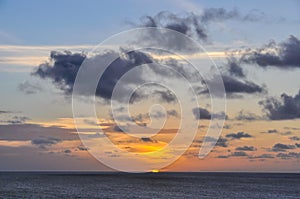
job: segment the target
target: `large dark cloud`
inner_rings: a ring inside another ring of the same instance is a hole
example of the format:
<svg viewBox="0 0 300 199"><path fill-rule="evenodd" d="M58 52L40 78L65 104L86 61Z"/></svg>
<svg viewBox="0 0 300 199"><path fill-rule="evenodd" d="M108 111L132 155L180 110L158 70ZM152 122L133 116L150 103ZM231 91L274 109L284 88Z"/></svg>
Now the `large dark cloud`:
<svg viewBox="0 0 300 199"><path fill-rule="evenodd" d="M241 132L237 132L239 133L231 133L226 135L227 138L237 139L248 138L254 137L253 136L247 133Z"/></svg>
<svg viewBox="0 0 300 199"><path fill-rule="evenodd" d="M260 101L259 104L262 105L265 112L268 118L272 120L278 120L293 119L300 118L300 89L298 93L294 96L290 96L286 94L285 93L281 95L281 100L274 98L269 98L263 101Z"/></svg>
<svg viewBox="0 0 300 199"><path fill-rule="evenodd" d="M45 63L40 65L33 74L38 76L42 78L48 78L52 80L55 85L56 85L67 94L71 94L77 73L86 56L81 53L61 52L57 52L53 51L50 55L51 63ZM106 70L102 76L100 80L96 91L96 95L105 99L110 99L112 95L113 88L114 88L118 80L127 72L136 66L141 64L152 63L152 59L144 53L132 51L133 52L128 53L126 57L120 57L113 62ZM116 55L120 56L116 52L110 51L106 53L101 55L97 55L98 66L94 68L91 67L91 70L95 70L98 67L106 67L101 64L101 60L105 60ZM135 79L131 81L137 81L141 79L139 79ZM138 78L141 76L136 76Z"/></svg>
<svg viewBox="0 0 300 199"><path fill-rule="evenodd" d="M299 68L300 66L300 40L296 37L292 35L288 38L288 39L278 44L274 41L272 41L269 43L260 48L254 49L249 49L245 52L244 53L240 60L242 62L250 64L257 64L257 65L265 68L266 67L275 67L284 69Z"/></svg>
<svg viewBox="0 0 300 199"><path fill-rule="evenodd" d="M145 78L150 78L157 75L172 78L177 78L178 74L172 70L165 71L164 67L161 66L157 63L166 63L175 70L179 72L187 78L191 75L195 75L188 69L183 67L182 64L173 59L161 60L156 60L148 53L137 51L131 51L124 54L122 49L120 52L108 51L103 54L98 54L91 58L86 58L89 60L93 60L93 64L88 66L92 72L97 73L101 67L105 67L105 60L111 59L113 57L119 57L107 67L100 79L96 91L96 96L100 97L107 100L111 99L114 88L122 76L132 69L143 64L151 64L146 72L146 69L138 68L121 84L122 90L122 94L126 95L129 91L129 87L133 85L140 85L144 82ZM87 55L80 53L72 53L67 51L63 52L52 51L50 55L50 62L44 63L37 67L33 74L43 79L49 79L60 89L66 94L69 95L72 93L75 80L80 67ZM160 97L161 100L168 103L173 102L176 100L175 96L169 91L156 90L154 94ZM131 103L138 101L148 96L143 94L142 92L137 92L132 95L130 101ZM95 94L93 93L87 93L86 89L81 89L80 94L87 96ZM148 73L152 71L152 76ZM122 96L118 96L120 101Z"/></svg>

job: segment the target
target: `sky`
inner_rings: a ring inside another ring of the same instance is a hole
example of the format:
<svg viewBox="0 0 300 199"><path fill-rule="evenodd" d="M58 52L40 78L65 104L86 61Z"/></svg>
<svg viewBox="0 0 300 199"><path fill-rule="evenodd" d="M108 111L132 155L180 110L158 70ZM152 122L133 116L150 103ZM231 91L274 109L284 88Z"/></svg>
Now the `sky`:
<svg viewBox="0 0 300 199"><path fill-rule="evenodd" d="M164 171L230 171L281 172L300 172L300 84L299 80L300 70L300 3L296 1L188 1L171 0L83 1L14 1L0 0L0 89L1 93L0 110L0 171L110 171L120 166L126 171L132 169L135 158L141 156L136 165L148 164L147 170L158 169ZM136 32L134 28L156 28L167 28L167 32ZM165 146L179 137L190 141L177 143L176 151ZM209 154L203 158L198 157L200 147L213 146ZM161 49L130 49L137 46L155 46ZM76 86L80 78L81 67L90 69ZM96 119L92 118L88 111L95 104ZM93 90L89 90L94 78L100 78ZM209 123L213 117L222 127ZM215 95L210 94L211 88L217 88ZM98 77L99 71L103 71L102 78Z"/></svg>

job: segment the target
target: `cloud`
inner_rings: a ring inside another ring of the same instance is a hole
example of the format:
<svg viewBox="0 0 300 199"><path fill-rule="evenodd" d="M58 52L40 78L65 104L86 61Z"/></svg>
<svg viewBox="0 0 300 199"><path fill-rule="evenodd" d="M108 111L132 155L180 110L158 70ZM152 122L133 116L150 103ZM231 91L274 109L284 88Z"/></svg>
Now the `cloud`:
<svg viewBox="0 0 300 199"><path fill-rule="evenodd" d="M141 141L146 142L155 142L150 138L146 137L142 137L141 140Z"/></svg>
<svg viewBox="0 0 300 199"><path fill-rule="evenodd" d="M182 14L183 15L176 14L169 12L160 12L153 16L145 16L141 18L140 24L134 24L135 26L142 27L160 27L167 28L198 39L203 41L207 41L209 36L208 29L208 25L212 22L220 22L233 19L245 22L246 21L250 22L259 21L264 17L261 13L254 12L250 12L246 15L242 15L237 9L231 10L227 10L223 8L207 8L202 10L201 14L196 14L191 12Z"/></svg>
<svg viewBox="0 0 300 199"><path fill-rule="evenodd" d="M255 114L248 112L243 111L245 110L241 110L235 118L236 120L245 121L253 121L262 119L261 117Z"/></svg>
<svg viewBox="0 0 300 199"><path fill-rule="evenodd" d="M81 151L88 151L90 149L88 147L80 146L78 146L77 149Z"/></svg>
<svg viewBox="0 0 300 199"><path fill-rule="evenodd" d="M43 90L41 86L36 84L33 84L27 81L26 81L22 83L21 83L18 85L18 89L26 94L34 94L42 91Z"/></svg>
<svg viewBox="0 0 300 199"><path fill-rule="evenodd" d="M111 99L114 88L117 83L123 75L132 69L136 68L125 81L120 84L122 92L117 96L117 100L122 101L122 97L126 96L131 90L130 88L134 85L140 85L145 82L145 78L151 79L153 75L158 76L156 75L172 78L177 78L178 74L174 72L170 72L163 71L162 67L157 64L159 63L170 62L170 66L176 71L178 70L186 75L192 74L188 69L184 69L181 64L171 58L163 61L154 59L150 54L138 51L131 51L125 54L122 48L120 52L108 51L103 54L99 54L87 59L90 68L89 73L96 74L100 67L104 67L107 59L108 60L115 57L119 57L107 67L100 79L96 91L96 96L100 97L103 99L107 100ZM72 53L68 51L62 52L52 51L50 55L50 62L45 63L38 66L32 74L43 79L49 79L60 89L67 95L72 94L74 84L77 73L81 65L87 56L81 53ZM161 100L167 102L172 102L176 99L170 91L162 91L158 90L155 94L159 95ZM133 93L131 101L132 102L140 100L148 96L141 93ZM77 93L84 96L91 96L95 93L88 93L87 89L81 89ZM153 64L147 68L143 68L135 67L143 64L151 64ZM87 78L86 82L82 82L82 87L89 86L89 82Z"/></svg>
<svg viewBox="0 0 300 199"><path fill-rule="evenodd" d="M263 155L253 156L249 156L250 159L271 159L275 158L274 155L270 154L261 154Z"/></svg>
<svg viewBox="0 0 300 199"><path fill-rule="evenodd" d="M237 59L236 59L232 57L233 58L229 58L228 61L227 65L229 74L237 77L243 78L247 77L246 76L242 68L238 62Z"/></svg>
<svg viewBox="0 0 300 199"><path fill-rule="evenodd" d="M275 67L283 69L287 69L298 68L300 67L300 56L299 58L300 50L300 42L298 38L292 35L288 39L278 44L274 41L272 41L260 48L254 49L248 49L243 55L240 60L240 62L251 64L256 64L259 66L264 68L269 67Z"/></svg>
<svg viewBox="0 0 300 199"><path fill-rule="evenodd" d="M61 128L57 126L52 126L46 127L36 124L11 124L7 125L0 125L0 139L4 140L13 141L30 141L34 139L42 137L46 135L50 137L53 137L58 138L64 140L77 140L79 139L77 135L72 132L76 132L76 130L75 129L71 129Z"/></svg>
<svg viewBox="0 0 300 199"><path fill-rule="evenodd" d="M278 152L279 151L285 151L291 149L295 149L296 148L295 145L290 145L279 143L275 144L272 148L272 151Z"/></svg>
<svg viewBox="0 0 300 199"><path fill-rule="evenodd" d="M300 153L292 152L288 152L290 153L280 153L276 155L278 157L282 159L298 158L300 158Z"/></svg>
<svg viewBox="0 0 300 199"><path fill-rule="evenodd" d="M259 103L263 108L264 111L269 119L274 120L278 120L293 119L300 118L300 89L297 94L293 97L288 95L284 93L281 96L281 100L271 97L265 100L259 102Z"/></svg>
<svg viewBox="0 0 300 199"><path fill-rule="evenodd" d="M220 113L213 113L215 114L210 113L207 109L199 107L195 108L192 109L193 113L196 120L204 119L205 120L210 120L212 117L217 118L223 118L227 119L228 117L224 112Z"/></svg>
<svg viewBox="0 0 300 199"><path fill-rule="evenodd" d="M237 132L239 133L235 133L227 134L226 137L228 138L237 139L248 138L252 138L253 136L247 133L241 132Z"/></svg>
<svg viewBox="0 0 300 199"><path fill-rule="evenodd" d="M62 139L53 137L38 137L40 138L36 138L31 141L32 144L35 145L36 145L41 148L46 148L48 146L54 145L60 142L62 142Z"/></svg>
<svg viewBox="0 0 300 199"><path fill-rule="evenodd" d="M279 133L279 131L275 129L269 129L269 130L265 132L260 132L263 133L271 134L275 134Z"/></svg>
<svg viewBox="0 0 300 199"><path fill-rule="evenodd" d="M225 148L228 147L228 140L225 138L221 137L218 139L211 137L206 137L205 140L207 142L211 142L216 143L215 146L221 147Z"/></svg>
<svg viewBox="0 0 300 199"><path fill-rule="evenodd" d="M291 136L293 137L289 137L290 140L295 141L300 141L300 137L296 136Z"/></svg>
<svg viewBox="0 0 300 199"><path fill-rule="evenodd" d="M240 151L235 151L237 152L233 152L230 156L239 157L243 157L248 156L246 152Z"/></svg>
<svg viewBox="0 0 300 199"><path fill-rule="evenodd" d="M179 114L176 110L172 109L171 110L167 110L167 112L168 116L177 117L179 117Z"/></svg>
<svg viewBox="0 0 300 199"><path fill-rule="evenodd" d="M155 94L159 95L159 99L163 102L172 103L177 101L177 99L175 95L170 91L169 90L163 91L158 90L154 91L154 93Z"/></svg>
<svg viewBox="0 0 300 199"><path fill-rule="evenodd" d="M258 85L255 83L245 79L236 78L236 77L224 74L222 77L226 94L229 97L235 97L244 94L263 94L267 93L266 87ZM221 94L221 90L218 92L218 86L216 85L217 79L216 77L211 78L213 79L207 80L206 80L208 85L209 83L214 89L215 87L215 92ZM209 93L207 88L197 87L196 90L198 90L198 94L207 94ZM205 86L206 82L203 82L204 86Z"/></svg>
<svg viewBox="0 0 300 199"><path fill-rule="evenodd" d="M32 120L28 117L24 116L13 116L15 117L11 117L13 118L8 120L2 121L0 122L4 122L10 124L23 124L28 120Z"/></svg>
<svg viewBox="0 0 300 199"><path fill-rule="evenodd" d="M8 111L0 110L0 114L9 114L14 112Z"/></svg>
<svg viewBox="0 0 300 199"><path fill-rule="evenodd" d="M244 146L242 147L237 147L236 150L239 151L256 151L257 149L253 146Z"/></svg>

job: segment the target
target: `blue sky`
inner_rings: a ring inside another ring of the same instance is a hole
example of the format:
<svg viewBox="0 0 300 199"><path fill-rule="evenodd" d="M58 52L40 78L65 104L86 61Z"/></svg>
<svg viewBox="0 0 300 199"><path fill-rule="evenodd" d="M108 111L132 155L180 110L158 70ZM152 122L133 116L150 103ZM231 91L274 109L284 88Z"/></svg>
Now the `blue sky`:
<svg viewBox="0 0 300 199"><path fill-rule="evenodd" d="M126 1L119 1L115 0L109 1L104 1L72 2L64 0L60 1L48 1L44 2L38 1L23 1L19 2L2 0L0 4L0 11L1 35L5 34L1 42L8 44L39 45L93 44L97 41L101 41L110 35L129 28L128 21L137 22L141 16L155 14L161 11L169 11L177 13L181 13L187 11L194 11L206 7L223 7L227 9L232 9L236 8L246 13L252 10L256 10L266 13L266 15L279 19L284 16L288 21L288 25L280 25L287 26L296 34L297 28L295 22L300 20L300 15L298 11L300 6L299 2L295 1L253 1L249 2L229 1L150 1L136 1L132 0ZM264 30L264 26L253 26L250 24L243 28L245 32L250 32L251 36L258 40L267 39L271 36L276 37L284 36L285 32L281 29L276 29L276 31ZM268 29L275 29L278 25L271 25Z"/></svg>

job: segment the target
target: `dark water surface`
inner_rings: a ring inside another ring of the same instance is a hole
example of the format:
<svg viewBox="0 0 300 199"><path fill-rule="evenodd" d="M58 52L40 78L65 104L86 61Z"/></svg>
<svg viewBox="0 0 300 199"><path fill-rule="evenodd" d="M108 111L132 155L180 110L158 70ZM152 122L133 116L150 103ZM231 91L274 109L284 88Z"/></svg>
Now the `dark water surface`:
<svg viewBox="0 0 300 199"><path fill-rule="evenodd" d="M300 198L300 174L282 174L260 173L159 173L137 174L111 173L90 173L86 174L80 173L0 173L0 198L165 198L247 198Z"/></svg>

